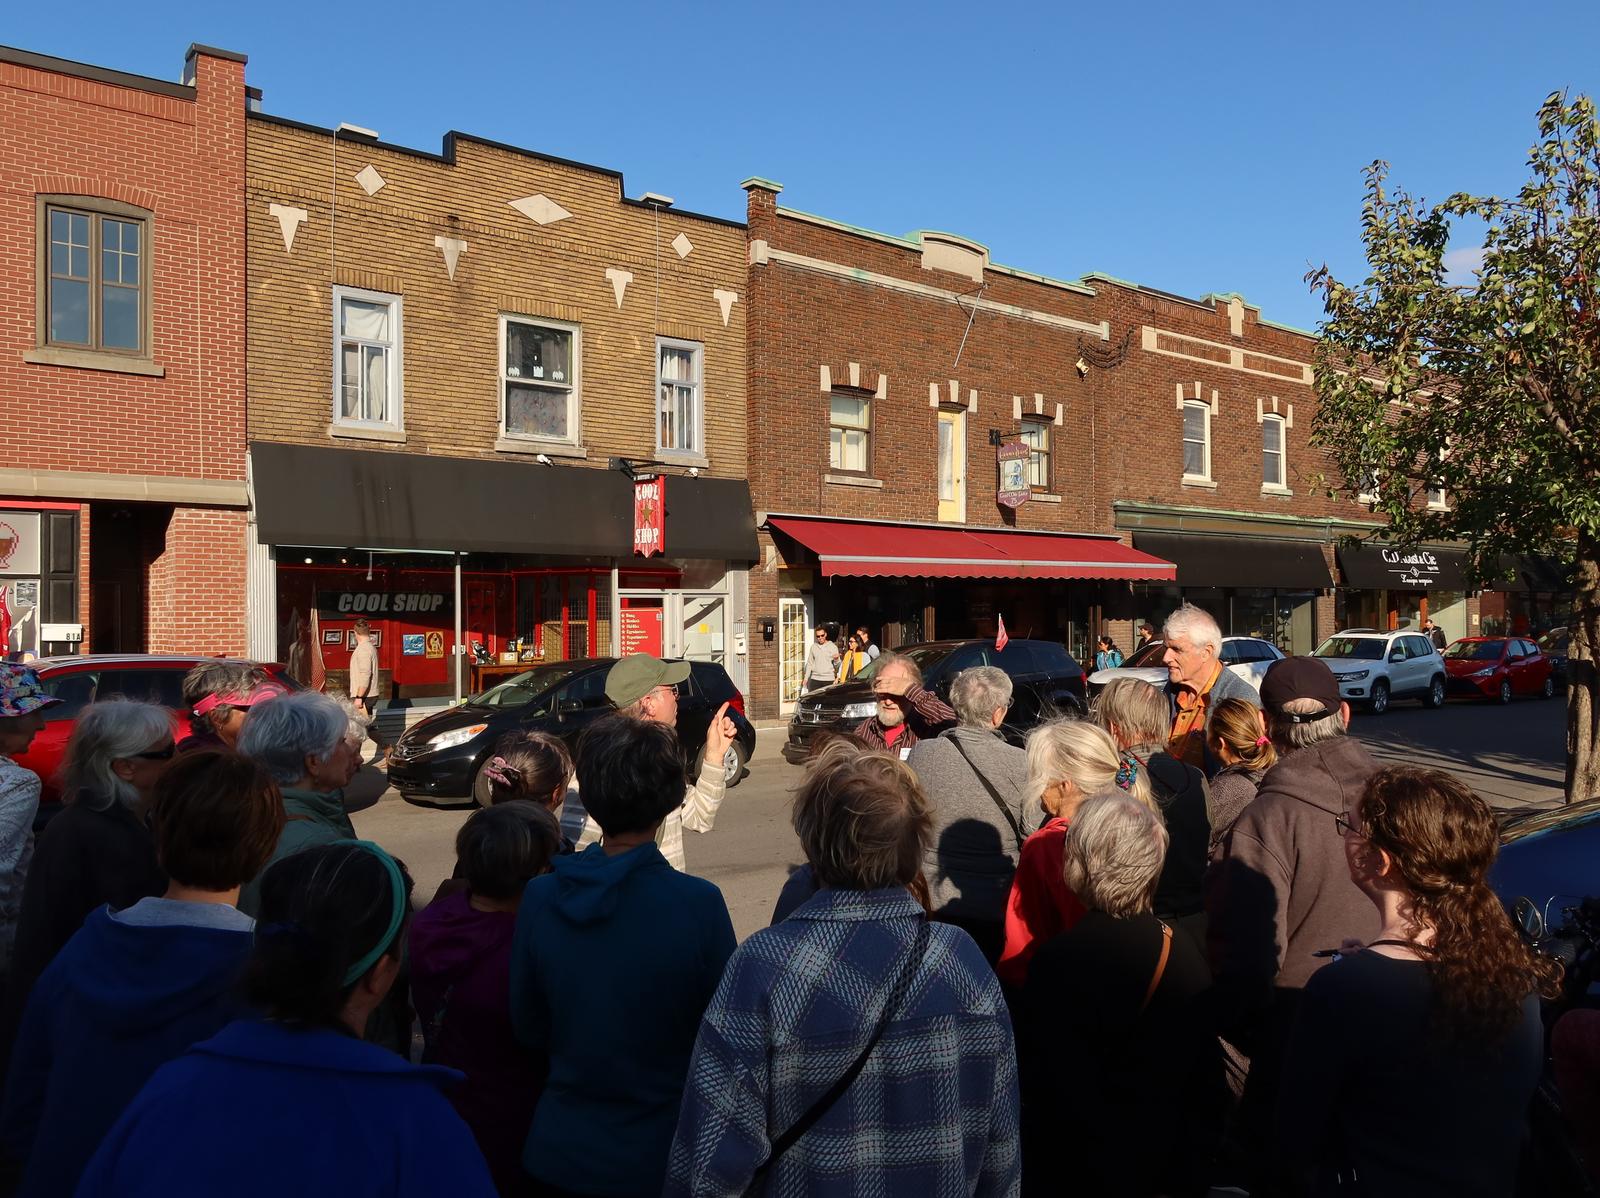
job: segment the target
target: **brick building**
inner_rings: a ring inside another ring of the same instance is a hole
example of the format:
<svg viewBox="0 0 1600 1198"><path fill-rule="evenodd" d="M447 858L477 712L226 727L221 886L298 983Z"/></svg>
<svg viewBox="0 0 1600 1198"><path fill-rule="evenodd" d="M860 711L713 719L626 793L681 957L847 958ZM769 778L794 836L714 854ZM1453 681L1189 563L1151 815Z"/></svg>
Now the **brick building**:
<svg viewBox="0 0 1600 1198"><path fill-rule="evenodd" d="M330 672L347 667L354 619L372 618L388 695L402 699L478 688L530 664L639 648L721 661L743 686L747 569L756 552L746 472L746 246L743 225L681 211L666 196L625 197L620 174L452 133L438 155L399 147L347 125L330 131L253 113L248 138L250 416L253 503L250 629L253 653L297 657L316 643ZM635 474L661 478L664 544L653 556L635 554Z"/></svg>
<svg viewBox="0 0 1600 1198"><path fill-rule="evenodd" d="M0 401L7 411L0 476L0 573L11 620L11 652L138 651L243 652L245 644L244 162L247 97L244 56L194 45L187 54L182 83L172 83L0 47L0 359Z"/></svg>

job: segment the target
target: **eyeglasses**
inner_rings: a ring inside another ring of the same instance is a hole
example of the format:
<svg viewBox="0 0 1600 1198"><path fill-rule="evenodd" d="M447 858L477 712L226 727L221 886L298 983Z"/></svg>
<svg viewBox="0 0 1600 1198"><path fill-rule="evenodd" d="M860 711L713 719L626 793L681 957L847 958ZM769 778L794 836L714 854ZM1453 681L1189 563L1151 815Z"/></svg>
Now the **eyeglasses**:
<svg viewBox="0 0 1600 1198"><path fill-rule="evenodd" d="M132 754L135 758L147 760L169 760L175 755L176 749L175 742L169 742L163 749L148 751Z"/></svg>
<svg viewBox="0 0 1600 1198"><path fill-rule="evenodd" d="M1362 831L1352 823L1351 818L1348 812L1342 812L1335 815L1336 830L1341 837L1345 837L1353 835L1359 837L1364 835Z"/></svg>

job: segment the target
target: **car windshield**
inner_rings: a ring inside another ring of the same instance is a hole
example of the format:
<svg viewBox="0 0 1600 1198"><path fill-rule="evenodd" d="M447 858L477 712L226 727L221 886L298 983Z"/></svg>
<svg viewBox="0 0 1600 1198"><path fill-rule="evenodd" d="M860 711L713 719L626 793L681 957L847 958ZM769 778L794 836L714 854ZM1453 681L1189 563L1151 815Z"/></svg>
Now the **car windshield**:
<svg viewBox="0 0 1600 1198"><path fill-rule="evenodd" d="M1565 654L1568 649L1568 632L1563 628L1550 630L1538 638L1538 646L1543 652L1550 653Z"/></svg>
<svg viewBox="0 0 1600 1198"><path fill-rule="evenodd" d="M1321 658L1355 660L1383 660L1385 641L1377 638L1365 638L1345 636L1334 636L1325 641L1312 655Z"/></svg>
<svg viewBox="0 0 1600 1198"><path fill-rule="evenodd" d="M1503 653L1505 642L1501 640L1471 641L1463 640L1452 643L1443 652L1444 657L1453 659L1470 660L1499 660Z"/></svg>
<svg viewBox="0 0 1600 1198"><path fill-rule="evenodd" d="M559 663L537 667L517 675L481 693L465 700L467 705L496 708L518 708L526 706L574 674L577 668L574 663Z"/></svg>
<svg viewBox="0 0 1600 1198"><path fill-rule="evenodd" d="M1159 640L1154 640L1131 654L1123 663L1124 667L1151 667L1163 665L1162 656L1165 644Z"/></svg>
<svg viewBox="0 0 1600 1198"><path fill-rule="evenodd" d="M928 645L893 651L898 655L910 658L916 664L926 681L934 668L952 653L954 646L942 645ZM854 681L871 680L889 656L885 653L874 659L854 676Z"/></svg>

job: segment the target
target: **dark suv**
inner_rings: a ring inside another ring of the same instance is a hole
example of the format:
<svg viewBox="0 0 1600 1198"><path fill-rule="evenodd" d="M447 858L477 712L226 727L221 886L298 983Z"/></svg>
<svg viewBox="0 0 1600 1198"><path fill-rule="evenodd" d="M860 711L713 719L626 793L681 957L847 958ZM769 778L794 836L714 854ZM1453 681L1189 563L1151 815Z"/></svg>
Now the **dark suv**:
<svg viewBox="0 0 1600 1198"><path fill-rule="evenodd" d="M1020 745L1033 726L1058 716L1083 714L1086 709L1084 674L1062 644L1052 641L1012 639L998 652L991 639L967 641L938 641L903 647L895 651L913 660L922 672L924 685L948 702L951 681L962 670L987 665L998 667L1011 677L1014 687L1013 704L1000 731L1009 742ZM807 759L811 739L822 730L847 734L876 711L871 678L885 658L881 656L852 680L801 696L782 751L787 762L800 763Z"/></svg>
<svg viewBox="0 0 1600 1198"><path fill-rule="evenodd" d="M580 734L591 723L613 710L604 693L605 678L615 658L567 660L538 666L413 725L397 741L388 771L389 782L404 796L431 799L475 799L481 804L487 803L487 783L479 774L495 743L508 732L523 729L557 735L573 750ZM722 763L726 785L733 786L742 778L755 746L755 730L745 717L743 697L720 664L692 661L690 678L679 685L677 732L685 755L686 772L697 772L711 718L725 701L738 732Z"/></svg>

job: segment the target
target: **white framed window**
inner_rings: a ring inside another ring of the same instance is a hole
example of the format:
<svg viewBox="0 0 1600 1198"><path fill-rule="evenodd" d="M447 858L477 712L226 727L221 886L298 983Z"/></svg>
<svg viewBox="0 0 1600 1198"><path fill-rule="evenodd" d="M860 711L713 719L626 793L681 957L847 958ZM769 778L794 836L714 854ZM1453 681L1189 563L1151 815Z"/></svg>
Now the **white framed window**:
<svg viewBox="0 0 1600 1198"><path fill-rule="evenodd" d="M580 434L581 398L581 326L559 321L502 314L500 318L500 384L503 434L504 438L577 445Z"/></svg>
<svg viewBox="0 0 1600 1198"><path fill-rule="evenodd" d="M1262 420L1263 440L1262 444L1263 462L1263 487L1272 490L1287 490L1285 428L1285 419L1276 415L1265 415Z"/></svg>
<svg viewBox="0 0 1600 1198"><path fill-rule="evenodd" d="M1021 440L1029 448L1028 471L1027 475L1030 488L1049 491L1051 482L1051 459L1050 422L1044 418L1032 419L1024 417L1020 425Z"/></svg>
<svg viewBox="0 0 1600 1198"><path fill-rule="evenodd" d="M1364 504L1372 504L1377 502L1378 496L1378 475L1375 468L1364 468L1356 482L1357 496L1357 502Z"/></svg>
<svg viewBox="0 0 1600 1198"><path fill-rule="evenodd" d="M1211 413L1209 405L1202 401L1185 401L1183 408L1183 473L1186 480L1211 481L1210 419Z"/></svg>
<svg viewBox="0 0 1600 1198"><path fill-rule="evenodd" d="M705 452L703 425L702 382L703 346L696 342L657 338L657 450L662 453L676 453L702 456Z"/></svg>
<svg viewBox="0 0 1600 1198"><path fill-rule="evenodd" d="M868 391L836 391L830 393L829 469L841 472L869 474L871 465L871 433L872 395Z"/></svg>
<svg viewBox="0 0 1600 1198"><path fill-rule="evenodd" d="M1428 508L1436 510L1448 510L1447 492L1444 487L1429 485L1426 490L1426 500Z"/></svg>
<svg viewBox="0 0 1600 1198"><path fill-rule="evenodd" d="M396 295L337 286L333 291L334 327L334 425L361 428L402 429L402 360L402 298Z"/></svg>

